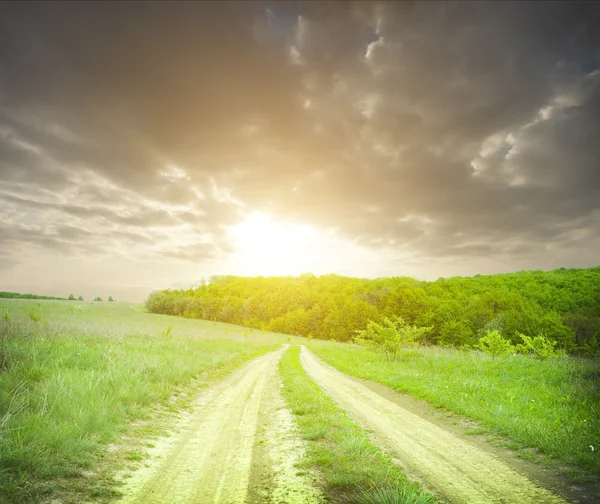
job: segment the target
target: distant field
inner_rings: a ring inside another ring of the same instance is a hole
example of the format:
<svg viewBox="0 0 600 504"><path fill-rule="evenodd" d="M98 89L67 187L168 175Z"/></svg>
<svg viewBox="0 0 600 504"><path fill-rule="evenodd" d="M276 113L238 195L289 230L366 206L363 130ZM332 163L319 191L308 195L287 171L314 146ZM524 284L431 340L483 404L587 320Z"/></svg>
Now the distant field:
<svg viewBox="0 0 600 504"><path fill-rule="evenodd" d="M600 474L600 422L600 361L588 359L572 358L541 362L521 356L513 356L496 360L479 352L468 352L438 348L421 349L410 356L394 362L386 360L384 356L360 347L343 344L312 341L307 346L327 363L348 374L377 382L481 422L491 432L509 436L514 442L511 447L534 447L546 454L585 470Z"/></svg>
<svg viewBox="0 0 600 504"><path fill-rule="evenodd" d="M0 502L13 503L39 502L43 498L60 498L60 502L81 502L84 497L110 495L112 486L100 463L107 447L136 420L146 418L154 407L172 400L175 392L195 379L195 386L202 386L251 358L264 353L290 338L281 334L269 333L218 323L147 314L141 305L118 303L95 303L7 299L0 301L0 481Z"/></svg>
<svg viewBox="0 0 600 504"><path fill-rule="evenodd" d="M53 324L60 324L64 327L75 327L86 331L107 335L121 335L135 333L155 335L172 327L172 333L180 336L205 337L238 341L256 341L272 343L287 342L288 336L282 334L241 327L237 325L192 319L167 315L149 314L142 303L60 301L45 300L0 299L0 319L6 311L11 317L27 321L32 310L38 310L42 316L41 323L47 320Z"/></svg>

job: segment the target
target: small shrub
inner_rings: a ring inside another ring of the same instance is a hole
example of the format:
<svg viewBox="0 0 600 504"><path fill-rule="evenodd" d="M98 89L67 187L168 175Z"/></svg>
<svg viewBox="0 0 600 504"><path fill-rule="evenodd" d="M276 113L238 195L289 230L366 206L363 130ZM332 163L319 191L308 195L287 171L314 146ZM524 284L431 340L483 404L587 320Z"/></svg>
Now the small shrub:
<svg viewBox="0 0 600 504"><path fill-rule="evenodd" d="M38 302L37 306L34 306L28 314L30 319L35 323L36 323L40 322L42 318L41 306Z"/></svg>
<svg viewBox="0 0 600 504"><path fill-rule="evenodd" d="M159 336L164 339L168 339L168 340L172 339L172 328L170 325L166 330L160 333Z"/></svg>
<svg viewBox="0 0 600 504"><path fill-rule="evenodd" d="M583 343L583 345L578 349L580 353L591 357L595 357L600 356L600 332L596 332L591 339Z"/></svg>
<svg viewBox="0 0 600 504"><path fill-rule="evenodd" d="M516 346L516 350L520 353L532 356L540 360L555 359L564 355L564 352L556 349L557 342L549 339L543 336L537 336L533 338L518 332L519 337L522 339L523 343Z"/></svg>
<svg viewBox="0 0 600 504"><path fill-rule="evenodd" d="M476 347L488 354L494 359L500 356L508 355L514 353L516 350L509 340L504 339L498 331L494 330L492 331L488 330L485 335L479 341Z"/></svg>
<svg viewBox="0 0 600 504"><path fill-rule="evenodd" d="M432 327L418 327L414 325L409 325L400 317L395 316L392 319L385 317L382 325L370 320L366 329L356 331L357 335L354 341L360 345L367 347L382 353L386 356L387 360L395 360L407 353L407 349L416 347L427 333L431 331Z"/></svg>
<svg viewBox="0 0 600 504"><path fill-rule="evenodd" d="M424 493L417 489L407 486L400 489L396 487L380 487L361 491L356 499L356 504L433 504L437 501L433 495Z"/></svg>

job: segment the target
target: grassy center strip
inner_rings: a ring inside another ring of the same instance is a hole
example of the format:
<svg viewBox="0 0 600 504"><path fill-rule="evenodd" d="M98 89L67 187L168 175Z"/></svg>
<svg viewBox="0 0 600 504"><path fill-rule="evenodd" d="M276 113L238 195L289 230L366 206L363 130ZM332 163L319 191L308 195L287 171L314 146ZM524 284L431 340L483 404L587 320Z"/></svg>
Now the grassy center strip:
<svg viewBox="0 0 600 504"><path fill-rule="evenodd" d="M306 374L301 365L299 358L300 347L295 346L289 349L281 360L279 365L283 383L282 393L295 418L303 437L307 442L305 467L318 470L322 476L323 489L327 497L333 502L359 504L426 504L438 502L433 495L423 492L417 483L409 481L400 468L394 463L389 455L370 442L366 433L347 416L346 412L337 407Z"/></svg>

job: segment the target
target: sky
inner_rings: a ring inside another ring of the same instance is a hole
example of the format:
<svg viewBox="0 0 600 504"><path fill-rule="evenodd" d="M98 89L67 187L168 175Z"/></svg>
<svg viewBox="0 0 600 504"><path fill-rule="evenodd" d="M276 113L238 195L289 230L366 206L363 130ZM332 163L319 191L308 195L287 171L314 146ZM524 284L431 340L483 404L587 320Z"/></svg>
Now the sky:
<svg viewBox="0 0 600 504"><path fill-rule="evenodd" d="M600 263L600 6L594 2L405 2L373 2L4 2L0 3L0 290L67 296L71 294L141 301L154 289L187 287L215 274L254 275L340 274L357 277L412 276L421 279L564 267L590 267Z"/></svg>

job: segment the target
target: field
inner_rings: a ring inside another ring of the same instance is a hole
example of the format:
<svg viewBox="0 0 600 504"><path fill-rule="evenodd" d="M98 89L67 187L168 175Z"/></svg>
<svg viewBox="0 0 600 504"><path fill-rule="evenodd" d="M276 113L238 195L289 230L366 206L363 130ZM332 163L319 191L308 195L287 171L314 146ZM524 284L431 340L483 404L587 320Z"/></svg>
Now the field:
<svg viewBox="0 0 600 504"><path fill-rule="evenodd" d="M159 503L176 497L180 502L313 503L331 502L363 504L388 503L480 502L482 494L491 504L518 494L521 502L565 503L573 495L583 502L594 502L596 487L582 485L574 494L575 481L589 481L600 469L598 458L598 363L588 359L566 358L542 362L521 356L494 359L479 352L434 348L420 349L394 363L371 351L352 345L319 341L216 322L147 313L142 305L11 299L0 301L0 503L90 502ZM487 451L508 449L471 444L446 425L433 425L425 416L412 414L410 405L397 406L391 388L478 422L474 433L493 432L524 458L546 467L550 459L560 461L563 474L554 473L547 490L531 483L508 458L498 463ZM325 365L323 361L350 375L388 386L390 398ZM446 466L449 446L465 447L470 447ZM486 471L502 472L510 485L497 485ZM397 441L406 435L404 444L416 443L406 454Z"/></svg>
<svg viewBox="0 0 600 504"><path fill-rule="evenodd" d="M128 429L128 425L137 420L147 418L157 404L167 404L176 392L194 382L194 386L204 386L241 363L275 348L286 337L268 333L252 334L247 329L165 316L155 316L144 313L141 305L47 301L3 300L0 308L9 318L0 320L0 427L1 431L0 452L1 479L0 502L37 502L45 495L110 495L112 487L101 467L102 450ZM40 321L32 322L30 313L35 319L39 313Z"/></svg>
<svg viewBox="0 0 600 504"><path fill-rule="evenodd" d="M600 446L600 364L597 360L570 358L556 360L538 361L518 355L495 360L481 352L469 352L440 348L430 348L417 351L397 362L387 360L384 356L354 345L312 342L308 347L325 361L345 373L386 385L393 389L427 401L434 405L478 421L485 427L477 429L481 433L489 432L509 436L513 448L531 447L570 465L570 472L576 466L600 474L600 458L597 451ZM525 450L521 455L527 457L534 456Z"/></svg>

